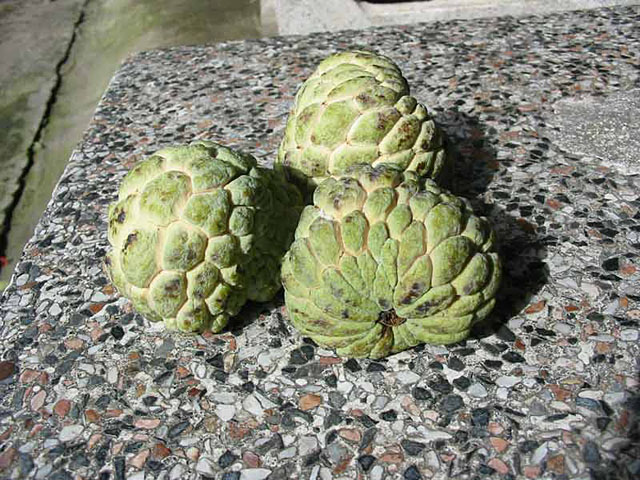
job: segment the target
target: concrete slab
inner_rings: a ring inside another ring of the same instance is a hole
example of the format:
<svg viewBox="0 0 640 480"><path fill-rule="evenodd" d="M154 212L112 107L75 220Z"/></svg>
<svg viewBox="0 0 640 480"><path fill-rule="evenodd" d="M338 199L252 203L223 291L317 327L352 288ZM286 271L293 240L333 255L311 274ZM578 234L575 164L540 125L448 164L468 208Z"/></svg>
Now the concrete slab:
<svg viewBox="0 0 640 480"><path fill-rule="evenodd" d="M54 3L47 0L5 0L0 5L0 57L2 64L0 71L0 185L0 234L5 223L6 211L20 187L20 180L29 161L27 153L41 124L52 90L57 82L56 68L64 56L73 32L73 27L78 18L83 0L60 0Z"/></svg>
<svg viewBox="0 0 640 480"><path fill-rule="evenodd" d="M640 174L640 138L637 134L640 130L640 90L636 89L603 96L591 96L561 100L554 104L553 114L546 117L545 121L549 127L546 134L561 148L566 151L596 158L609 167L620 170L625 174Z"/></svg>
<svg viewBox="0 0 640 480"><path fill-rule="evenodd" d="M619 5L636 5L638 0L565 0L561 1L553 0L433 0L423 1L384 3L370 3L360 0L358 4L372 25L385 25L440 21L454 19L464 19L505 16L521 16L545 14L556 12L605 7Z"/></svg>
<svg viewBox="0 0 640 480"><path fill-rule="evenodd" d="M323 31L335 31L396 24L410 24L457 19L506 16L522 16L619 5L636 5L638 0L565 0L561 2L554 0L440 0L379 3L371 3L361 0L326 0L322 2L315 0L262 0L264 10L275 12L278 31L280 35L295 34L305 34Z"/></svg>

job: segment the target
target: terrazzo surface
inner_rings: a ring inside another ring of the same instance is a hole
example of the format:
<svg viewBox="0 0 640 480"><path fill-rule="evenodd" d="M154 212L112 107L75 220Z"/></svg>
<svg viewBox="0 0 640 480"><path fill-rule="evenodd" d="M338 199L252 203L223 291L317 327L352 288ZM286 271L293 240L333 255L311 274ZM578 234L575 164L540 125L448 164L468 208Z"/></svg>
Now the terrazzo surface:
<svg viewBox="0 0 640 480"><path fill-rule="evenodd" d="M0 478L73 479L309 479L636 478L640 475L638 363L640 307L640 178L609 154L566 150L550 139L558 133L554 107L557 101L624 95L640 85L640 7L567 13L540 18L461 21L152 51L129 59L114 77L81 144L71 160L0 304ZM253 152L267 165L272 162L297 86L326 54L350 47L366 47L391 56L401 65L416 97L427 104L459 147L457 192L470 198L476 209L490 218L498 231L506 276L492 323L478 329L470 340L449 347L423 346L380 361L344 360L300 337L288 323L281 297L268 305L248 305L230 331L220 335L184 336L169 334L140 317L113 291L100 267L107 246L105 212L124 173L133 163L161 147L205 137Z"/></svg>

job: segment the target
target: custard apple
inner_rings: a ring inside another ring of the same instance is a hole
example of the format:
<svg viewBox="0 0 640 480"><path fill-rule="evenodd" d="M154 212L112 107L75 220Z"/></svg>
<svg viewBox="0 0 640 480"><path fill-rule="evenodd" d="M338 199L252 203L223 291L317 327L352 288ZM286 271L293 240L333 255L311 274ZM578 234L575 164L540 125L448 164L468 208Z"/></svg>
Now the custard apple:
<svg viewBox="0 0 640 480"><path fill-rule="evenodd" d="M493 307L501 275L501 264L494 247L494 235L486 219L474 215L468 202L445 191L431 180L421 178L414 172L403 172L395 167L359 165L348 170L345 175L324 180L314 192L314 202L303 210L293 243L284 258L282 272L286 304L291 321L299 331L323 346L336 349L340 356L381 358L424 342L440 344L452 343L465 339L474 323L486 317Z"/></svg>
<svg viewBox="0 0 640 480"><path fill-rule="evenodd" d="M107 255L106 266L113 283L122 294L130 299L135 308L151 321L163 321L168 328L187 332L220 331L248 300L265 301L271 299L280 288L280 266L282 257L292 241L302 203L300 192L272 170L257 167L255 158L212 142L199 141L189 145L163 149L137 165L126 175L120 186L118 200L109 207L108 238L113 249Z"/></svg>
<svg viewBox="0 0 640 480"><path fill-rule="evenodd" d="M326 177L343 173L353 164L364 163L373 165L394 164L405 170L415 171L421 176L429 177L445 185L452 171L452 158L445 146L445 137L424 106L409 95L409 87L398 66L386 57L369 52L350 51L333 55L321 62L315 71L303 84L297 93L278 152L276 167L287 170L291 179L309 193Z"/></svg>

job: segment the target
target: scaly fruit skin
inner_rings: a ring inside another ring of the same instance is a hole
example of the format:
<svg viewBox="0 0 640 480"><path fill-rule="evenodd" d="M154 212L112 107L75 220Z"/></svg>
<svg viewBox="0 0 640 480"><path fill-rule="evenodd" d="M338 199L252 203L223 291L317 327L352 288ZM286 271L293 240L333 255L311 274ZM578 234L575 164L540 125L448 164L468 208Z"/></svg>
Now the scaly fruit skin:
<svg viewBox="0 0 640 480"><path fill-rule="evenodd" d="M282 257L292 240L302 203L300 192L272 170L257 167L255 158L212 142L199 141L189 145L163 149L134 167L124 178L120 187L118 200L109 207L108 239L113 248L107 255L106 264L110 278L121 294L129 298L136 309L151 321L163 321L168 328L187 332L220 331L248 300L267 301L280 289L280 266Z"/></svg>
<svg viewBox="0 0 640 480"><path fill-rule="evenodd" d="M282 273L286 303L291 321L301 332L325 347L334 348L340 356L381 358L424 342L442 344L452 343L465 339L474 323L486 317L493 307L501 275L500 260L494 250L494 235L486 219L474 215L468 202L447 192L428 179L421 179L415 172L403 172L394 167L359 165L349 170L345 175L327 179L315 189L314 204L304 208L296 233L296 238L283 260Z"/></svg>
<svg viewBox="0 0 640 480"><path fill-rule="evenodd" d="M373 165L390 164L399 166L403 170L415 171L421 176L432 178L440 184L446 184L451 176L453 159L445 145L446 139L429 114L426 107L409 95L409 88L397 65L387 58L373 53L356 51L339 53L324 60L304 83L296 95L293 107L288 118L284 136L279 149L276 166L287 171L292 180L309 194L321 181L329 176L343 173L353 164L364 163Z"/></svg>

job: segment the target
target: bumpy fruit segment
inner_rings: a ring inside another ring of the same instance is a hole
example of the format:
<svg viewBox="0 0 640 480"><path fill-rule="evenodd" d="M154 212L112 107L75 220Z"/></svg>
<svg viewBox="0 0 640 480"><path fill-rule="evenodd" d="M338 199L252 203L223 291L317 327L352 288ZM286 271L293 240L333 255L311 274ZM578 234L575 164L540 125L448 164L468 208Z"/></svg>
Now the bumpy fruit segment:
<svg viewBox="0 0 640 480"><path fill-rule="evenodd" d="M247 300L266 301L272 298L280 287L279 275L282 256L292 241L302 203L300 192L285 180L281 174L258 167L255 158L212 142L199 141L189 145L163 149L134 167L121 182L118 200L109 207L108 237L112 248L106 259L109 275L120 292L131 300L135 308L152 321L163 321L168 328L187 332L218 331L225 327L230 317L236 315Z"/></svg>
<svg viewBox="0 0 640 480"><path fill-rule="evenodd" d="M319 64L316 70L302 85L296 96L279 150L276 167L283 170L310 195L314 188L327 177L345 173L352 165L364 163L376 166L386 164L398 166L402 170L410 170L443 184L448 181L452 170L452 158L446 147L446 139L424 106L409 95L409 88L398 66L386 57L371 52L349 51L330 56Z"/></svg>
<svg viewBox="0 0 640 480"><path fill-rule="evenodd" d="M315 190L313 204L306 207L301 216L294 241L284 259L282 271L286 303L291 321L300 331L322 345L336 350L340 356L380 358L424 342L444 344L457 342L467 337L473 324L485 318L493 308L501 274L500 261L494 247L494 235L486 219L474 215L468 202L447 192L428 179L421 179L415 172L404 172L398 167L359 165L348 170L344 175L326 179Z"/></svg>

